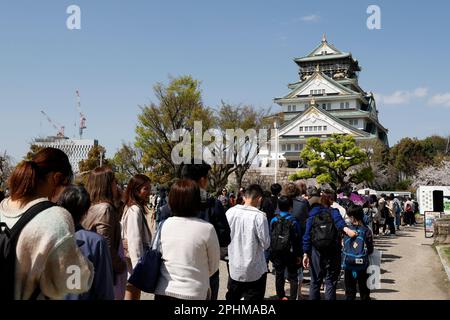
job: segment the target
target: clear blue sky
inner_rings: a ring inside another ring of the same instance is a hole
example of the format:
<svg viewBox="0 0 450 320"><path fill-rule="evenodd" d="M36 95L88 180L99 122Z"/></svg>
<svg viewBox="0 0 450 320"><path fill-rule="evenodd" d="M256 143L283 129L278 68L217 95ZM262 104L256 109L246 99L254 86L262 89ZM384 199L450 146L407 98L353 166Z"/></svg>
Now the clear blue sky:
<svg viewBox="0 0 450 320"><path fill-rule="evenodd" d="M390 130L389 139L391 144L406 136L421 138L435 133L445 135L450 134L450 64L449 57L450 5L448 1L348 1L233 1L196 0L186 1L90 1L86 0L0 1L0 152L5 150L17 160L25 154L32 139L39 135L56 134L54 130L40 114L42 108L55 120L65 125L67 136L75 135L76 107L75 90L80 89L83 109L88 118L85 138L97 138L111 156L123 142L133 141L139 106L155 100L151 87L158 81L166 82L169 76L189 74L202 81L204 103L216 107L222 99L231 103L247 103L277 111L272 99L287 92L287 83L297 81L299 71L291 59L308 54L320 42L322 34L326 33L329 41L342 51L351 52L363 68L359 79L362 88L380 95L378 103L381 122ZM80 5L82 14L81 30L69 31L66 27L66 8L72 4ZM381 6L382 30L368 30L366 9L371 3Z"/></svg>

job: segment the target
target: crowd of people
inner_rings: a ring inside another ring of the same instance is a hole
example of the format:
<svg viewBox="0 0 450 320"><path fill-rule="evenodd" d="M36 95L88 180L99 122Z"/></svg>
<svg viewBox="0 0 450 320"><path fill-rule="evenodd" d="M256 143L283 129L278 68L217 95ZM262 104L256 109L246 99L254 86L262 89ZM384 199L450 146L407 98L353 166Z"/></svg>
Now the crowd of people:
<svg viewBox="0 0 450 320"><path fill-rule="evenodd" d="M320 299L323 284L325 299L336 300L336 288L342 269L344 273L345 292L347 299L355 299L358 285L361 299L370 300L370 291L366 286L368 257L373 251L373 236L392 235L404 224L413 225L416 206L409 198L402 202L390 195L364 197L364 203L354 203L349 191L337 192L310 187L301 181L284 185L274 184L266 192L256 183L241 189L235 195L222 188L215 197L207 192L210 167L207 163L183 165L180 178L168 190L162 189L156 194L151 194L152 181L145 175L139 174L131 178L122 192L110 167L99 167L91 171L84 185L74 185L72 170L67 155L58 149L46 148L34 155L33 159L18 164L8 181L9 191L7 196L0 204L1 246L14 248L0 255L2 280L0 294L3 298L16 299L119 300L139 300L142 292L127 281L154 239L148 217L153 211L160 244L159 249L162 255L160 273L154 294L156 300L217 300L220 286L219 264L221 259L227 263L228 279L226 299L231 301L250 300L264 300L270 265L274 274L277 298L281 300L293 300L302 299L301 291L304 280L304 271L309 268L309 300ZM72 286L68 281L74 265L77 269L79 277ZM290 285L289 298L285 292L286 278Z"/></svg>

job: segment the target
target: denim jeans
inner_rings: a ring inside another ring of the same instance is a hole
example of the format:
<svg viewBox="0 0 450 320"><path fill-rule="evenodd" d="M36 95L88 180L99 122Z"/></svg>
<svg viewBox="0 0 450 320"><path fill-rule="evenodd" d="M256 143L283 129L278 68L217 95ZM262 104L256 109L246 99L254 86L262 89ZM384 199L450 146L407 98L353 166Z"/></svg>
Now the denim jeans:
<svg viewBox="0 0 450 320"><path fill-rule="evenodd" d="M395 219L395 223L396 227L400 227L401 223L401 213L399 212L400 213L396 213Z"/></svg>
<svg viewBox="0 0 450 320"><path fill-rule="evenodd" d="M323 281L325 284L325 300L336 300L336 288L340 273L341 267L341 254L339 248L333 249L326 253L321 253L313 247L310 262L310 270L311 280L309 296L310 300L320 300L320 288Z"/></svg>

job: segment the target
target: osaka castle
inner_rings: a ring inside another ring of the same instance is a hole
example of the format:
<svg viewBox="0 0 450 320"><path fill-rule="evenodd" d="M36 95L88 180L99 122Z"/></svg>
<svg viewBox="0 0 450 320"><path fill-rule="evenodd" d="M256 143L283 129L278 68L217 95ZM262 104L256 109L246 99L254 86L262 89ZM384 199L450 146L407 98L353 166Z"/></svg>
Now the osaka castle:
<svg viewBox="0 0 450 320"><path fill-rule="evenodd" d="M378 112L374 95L370 92L366 92L359 86L358 77L361 70L358 61L353 58L351 53L342 52L328 42L324 35L321 42L308 56L293 59L299 69L299 81L292 83L288 85L289 91L286 95L273 99L281 107L282 112L272 117L278 122L277 138L278 156L269 151L267 155L272 161L276 155L287 167L296 168L300 166L300 153L309 137L317 137L325 139L332 134L348 134L354 136L356 141L361 140L379 139L383 144L388 145L387 129L379 121Z"/></svg>

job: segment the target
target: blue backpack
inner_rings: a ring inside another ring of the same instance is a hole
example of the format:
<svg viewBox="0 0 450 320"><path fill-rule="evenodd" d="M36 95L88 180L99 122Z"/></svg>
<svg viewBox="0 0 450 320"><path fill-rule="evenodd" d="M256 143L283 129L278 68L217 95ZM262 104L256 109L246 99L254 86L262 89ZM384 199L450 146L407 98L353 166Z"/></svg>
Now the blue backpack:
<svg viewBox="0 0 450 320"><path fill-rule="evenodd" d="M356 226L351 226L350 228L358 233L357 237L351 238L345 235L344 241L344 245L342 255L342 269L346 270L355 271L363 271L367 269L369 265L369 261L367 249L365 242L366 242L366 235L369 228L362 226L354 227Z"/></svg>

